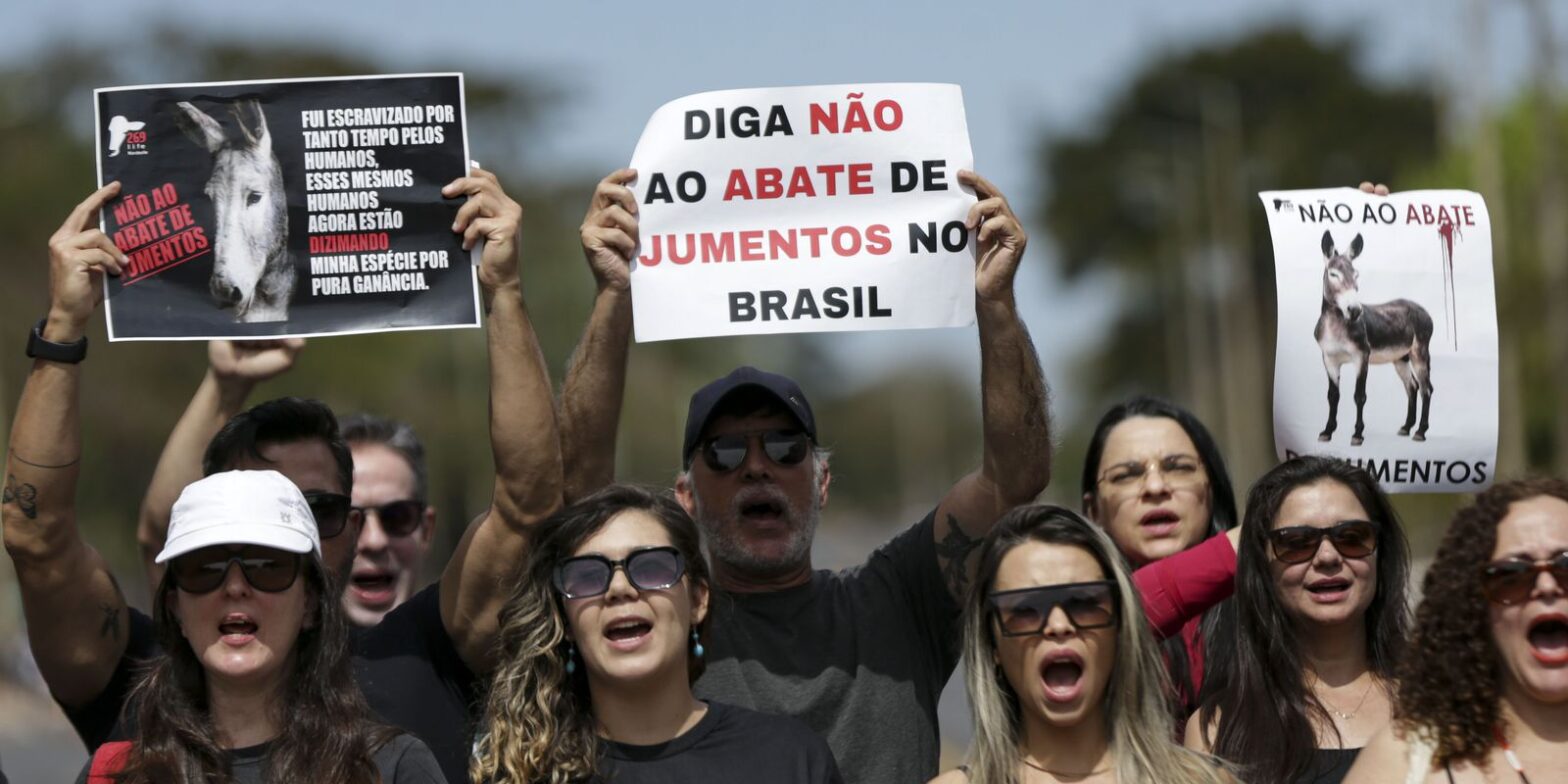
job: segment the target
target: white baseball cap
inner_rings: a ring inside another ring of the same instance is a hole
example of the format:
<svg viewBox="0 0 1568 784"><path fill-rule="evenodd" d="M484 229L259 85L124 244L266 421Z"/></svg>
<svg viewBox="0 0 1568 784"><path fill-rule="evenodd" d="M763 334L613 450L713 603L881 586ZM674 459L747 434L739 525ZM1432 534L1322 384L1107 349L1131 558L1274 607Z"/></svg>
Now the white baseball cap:
<svg viewBox="0 0 1568 784"><path fill-rule="evenodd" d="M294 553L320 552L319 534L313 514L303 495L294 483L274 470L237 470L213 474L187 486L174 504L165 545L154 561L160 564L189 552L213 545L238 544L260 545Z"/></svg>

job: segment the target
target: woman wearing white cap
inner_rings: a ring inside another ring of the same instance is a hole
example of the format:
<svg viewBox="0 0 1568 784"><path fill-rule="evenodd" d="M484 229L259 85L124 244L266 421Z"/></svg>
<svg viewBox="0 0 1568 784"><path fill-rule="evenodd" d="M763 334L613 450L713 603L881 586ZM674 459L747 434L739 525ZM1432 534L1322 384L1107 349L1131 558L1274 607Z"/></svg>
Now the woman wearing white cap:
<svg viewBox="0 0 1568 784"><path fill-rule="evenodd" d="M321 561L319 539L308 504L293 483L275 471L232 471L212 475L188 486L174 506L167 543L156 560L169 566L153 602L162 655L151 661L126 710L135 741L102 745L77 781L125 784L230 780L239 784L319 781L396 784L444 783L431 751L419 740L374 722L352 677L344 617Z"/></svg>

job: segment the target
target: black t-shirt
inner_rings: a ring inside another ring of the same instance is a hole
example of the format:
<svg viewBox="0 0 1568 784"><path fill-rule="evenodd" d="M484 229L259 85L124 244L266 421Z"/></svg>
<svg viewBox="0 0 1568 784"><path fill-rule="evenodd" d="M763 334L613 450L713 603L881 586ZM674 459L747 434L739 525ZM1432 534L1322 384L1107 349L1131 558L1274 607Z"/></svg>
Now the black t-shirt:
<svg viewBox="0 0 1568 784"><path fill-rule="evenodd" d="M405 733L395 737L378 749L373 758L381 777L382 784L447 784L429 749L417 739ZM256 746L227 750L233 784L263 784L264 764L271 745L266 743ZM92 762L90 759L76 780L77 784L87 784Z"/></svg>
<svg viewBox="0 0 1568 784"><path fill-rule="evenodd" d="M470 709L476 704L478 684L458 653L439 616L439 583L429 586L386 615L379 625L355 634L351 643L356 677L373 711L389 724L414 734L430 748L447 779L454 782L466 781L473 722ZM122 725L122 713L142 663L160 653L151 619L136 609L130 609L129 644L107 687L91 702L81 708L64 710L90 752L109 740L127 740L135 737L134 713L127 714Z"/></svg>
<svg viewBox="0 0 1568 784"><path fill-rule="evenodd" d="M940 575L933 535L934 512L874 552L864 565L839 572L817 571L807 585L754 595L714 591L713 614L708 630L706 670L693 689L700 698L799 719L827 740L847 780L859 784L902 784L927 781L937 774L940 744L936 710L940 695L959 658L959 611Z"/></svg>
<svg viewBox="0 0 1568 784"><path fill-rule="evenodd" d="M706 714L691 730L663 744L642 747L607 741L601 781L611 784L687 784L691 782L745 782L749 784L842 784L843 780L826 742L802 723L791 718L769 715L710 701Z"/></svg>

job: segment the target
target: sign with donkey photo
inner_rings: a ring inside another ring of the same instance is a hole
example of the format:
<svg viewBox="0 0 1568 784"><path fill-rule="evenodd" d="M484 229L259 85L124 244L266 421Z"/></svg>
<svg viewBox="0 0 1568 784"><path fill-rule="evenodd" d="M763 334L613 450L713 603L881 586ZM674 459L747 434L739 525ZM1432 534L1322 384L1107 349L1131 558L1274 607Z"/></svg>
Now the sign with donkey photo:
<svg viewBox="0 0 1568 784"><path fill-rule="evenodd" d="M477 279L461 238L450 230L461 200L443 199L440 188L469 171L462 74L437 74L160 85L98 89L95 93L99 183L121 181L121 195L102 210L101 228L130 259L123 274L106 285L108 331L110 340L286 337L478 325Z"/></svg>
<svg viewBox="0 0 1568 784"><path fill-rule="evenodd" d="M1476 492L1489 486L1494 478L1498 420L1498 338L1489 217L1481 195L1466 191L1417 191L1379 196L1349 188L1261 192L1271 232L1276 262L1279 318L1274 382L1275 445L1282 459L1303 453L1344 459L1364 467L1389 492Z"/></svg>

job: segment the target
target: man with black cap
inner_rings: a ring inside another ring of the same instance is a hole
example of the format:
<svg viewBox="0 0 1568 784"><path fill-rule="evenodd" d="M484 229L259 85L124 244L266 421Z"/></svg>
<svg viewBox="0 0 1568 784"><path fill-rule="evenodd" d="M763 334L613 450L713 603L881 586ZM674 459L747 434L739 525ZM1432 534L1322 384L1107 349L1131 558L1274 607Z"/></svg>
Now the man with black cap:
<svg viewBox="0 0 1568 784"><path fill-rule="evenodd" d="M1027 239L1003 196L985 179L964 171L958 178L980 198L966 219L977 246L976 307L982 362L983 466L958 481L926 517L877 550L863 565L837 573L811 569L811 544L832 477L811 406L797 383L783 376L744 366L696 391L690 403L674 494L703 528L713 558L714 612L705 641L706 669L696 685L697 696L801 718L828 739L848 782L921 782L937 774L939 748L936 703L958 660L959 600L968 589L979 542L1004 511L1032 500L1049 481L1050 447L1046 389L1036 354L1015 306L1012 285ZM637 246L637 202L628 186L636 172L622 169L599 183L581 230L583 249L600 288L591 317L568 372L562 403L563 456L569 500L612 481L615 434L623 391L631 318L629 264Z"/></svg>

